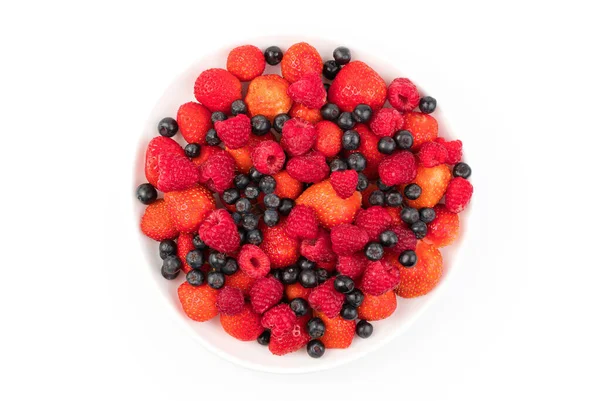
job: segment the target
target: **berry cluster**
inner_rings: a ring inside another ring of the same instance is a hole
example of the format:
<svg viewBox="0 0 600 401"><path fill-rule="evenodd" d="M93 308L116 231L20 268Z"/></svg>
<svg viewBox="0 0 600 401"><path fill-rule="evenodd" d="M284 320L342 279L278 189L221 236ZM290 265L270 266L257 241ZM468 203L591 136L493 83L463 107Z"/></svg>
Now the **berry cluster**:
<svg viewBox="0 0 600 401"><path fill-rule="evenodd" d="M332 59L324 62L315 48L306 43L297 43L285 51L273 45L264 51L248 44L231 50L224 69L214 68L200 73L193 88L196 100L180 105L175 118L166 117L158 123L159 136L151 140L146 151L145 172L148 181L137 188L137 198L147 206L141 220L141 231L160 243L161 273L168 280L176 280L182 270L186 278L177 291L183 309L189 318L202 322L218 317L225 332L242 341L255 340L276 355L283 355L305 347L309 356L319 359L328 348L348 348L356 335L365 339L373 334L372 321L384 319L396 311L397 297L412 298L426 294L439 283L443 267L440 249L453 243L459 235L459 213L466 208L472 195L471 168L462 161L462 141L438 138L438 125L433 115L437 99L422 95L408 78L396 78L388 86L378 73L362 61L353 61L348 47L335 48ZM281 65L281 75L262 75L266 65ZM171 138L179 132L187 144L183 147Z"/></svg>

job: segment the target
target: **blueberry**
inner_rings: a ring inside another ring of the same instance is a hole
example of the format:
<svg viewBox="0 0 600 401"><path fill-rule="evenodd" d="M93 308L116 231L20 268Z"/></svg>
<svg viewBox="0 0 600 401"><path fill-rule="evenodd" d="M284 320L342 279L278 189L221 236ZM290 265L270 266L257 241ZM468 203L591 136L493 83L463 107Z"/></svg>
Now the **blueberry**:
<svg viewBox="0 0 600 401"><path fill-rule="evenodd" d="M245 198L241 198L237 200L235 204L236 210L240 213L244 214L249 212L252 206L250 200Z"/></svg>
<svg viewBox="0 0 600 401"><path fill-rule="evenodd" d="M333 60L328 60L323 64L322 73L325 78L331 80L333 80L341 69L339 65Z"/></svg>
<svg viewBox="0 0 600 401"><path fill-rule="evenodd" d="M252 181L258 183L262 177L264 175L258 171L255 167L251 167L249 171L249 176Z"/></svg>
<svg viewBox="0 0 600 401"><path fill-rule="evenodd" d="M239 267L236 260L235 259L231 257L227 257L226 260L225 264L221 267L221 272L226 275L231 275L238 271L238 267Z"/></svg>
<svg viewBox="0 0 600 401"><path fill-rule="evenodd" d="M352 118L352 113L348 112L341 112L337 120L337 123L339 127L343 130L349 130L353 128L355 124L355 123Z"/></svg>
<svg viewBox="0 0 600 401"><path fill-rule="evenodd" d="M219 138L215 129L212 128L207 131L205 138L207 144L211 146L218 146L221 142L220 138Z"/></svg>
<svg viewBox="0 0 600 401"><path fill-rule="evenodd" d="M156 189L152 185L148 183L144 183L139 186L136 190L136 195L138 200L143 204L148 205L156 201L158 195Z"/></svg>
<svg viewBox="0 0 600 401"><path fill-rule="evenodd" d="M281 200L277 195L273 193L270 193L264 197L263 202L266 208L271 209L276 209L280 206L281 202Z"/></svg>
<svg viewBox="0 0 600 401"><path fill-rule="evenodd" d="M419 198L422 192L422 191L421 187L417 184L413 183L408 185L404 188L404 194L408 200L415 200Z"/></svg>
<svg viewBox="0 0 600 401"><path fill-rule="evenodd" d="M186 280L190 285L195 286L199 286L203 284L204 282L204 275L201 270L193 269L186 274Z"/></svg>
<svg viewBox="0 0 600 401"><path fill-rule="evenodd" d="M235 204L240 197L239 189L235 188L231 188L224 191L222 196L223 202L229 205Z"/></svg>
<svg viewBox="0 0 600 401"><path fill-rule="evenodd" d="M304 257L300 257L297 262L297 263L301 270L302 269L314 269L316 265L315 262L311 261L308 259Z"/></svg>
<svg viewBox="0 0 600 401"><path fill-rule="evenodd" d="M240 226L242 219L242 214L241 214L237 211L233 213L229 212L231 213L231 216L236 225Z"/></svg>
<svg viewBox="0 0 600 401"><path fill-rule="evenodd" d="M338 118L340 114L340 110L337 105L330 103L326 103L320 110L322 118L329 121L334 121Z"/></svg>
<svg viewBox="0 0 600 401"><path fill-rule="evenodd" d="M369 204L373 206L379 206L383 205L385 201L385 197L383 192L379 190L375 190L370 194L369 199Z"/></svg>
<svg viewBox="0 0 600 401"><path fill-rule="evenodd" d="M386 192L392 189L394 187L392 186L386 185L383 181L382 182L380 178L377 181L377 185L380 190L384 192Z"/></svg>
<svg viewBox="0 0 600 401"><path fill-rule="evenodd" d="M315 358L319 358L323 356L325 352L325 347L322 341L321 341L317 339L313 339L308 342L307 347L307 352L310 357Z"/></svg>
<svg viewBox="0 0 600 401"><path fill-rule="evenodd" d="M211 121L213 124L218 121L224 121L227 119L227 115L223 112L219 111L216 111L211 114Z"/></svg>
<svg viewBox="0 0 600 401"><path fill-rule="evenodd" d="M405 267L412 267L416 264L417 260L417 257L415 251L411 250L406 250L401 253L398 258L399 263Z"/></svg>
<svg viewBox="0 0 600 401"><path fill-rule="evenodd" d="M383 256L384 250L382 245L373 241L366 246L365 251L366 258L372 261L376 261L380 260Z"/></svg>
<svg viewBox="0 0 600 401"><path fill-rule="evenodd" d="M273 277L279 281L282 282L282 275L283 273L281 269L272 269L270 272Z"/></svg>
<svg viewBox="0 0 600 401"><path fill-rule="evenodd" d="M257 342L261 345L266 346L269 344L270 340L271 333L270 330L267 329L262 332L257 339Z"/></svg>
<svg viewBox="0 0 600 401"><path fill-rule="evenodd" d="M284 125L286 121L290 120L291 118L290 116L284 113L276 115L273 122L273 128L277 131L275 132L281 133Z"/></svg>
<svg viewBox="0 0 600 401"><path fill-rule="evenodd" d="M365 320L361 320L357 323L356 328L356 334L360 337L365 339L371 336L373 332L373 328L372 324Z"/></svg>
<svg viewBox="0 0 600 401"><path fill-rule="evenodd" d="M301 270L299 274L299 281L301 285L305 288L313 288L317 286L318 285L318 281L317 274L314 269L301 269Z"/></svg>
<svg viewBox="0 0 600 401"><path fill-rule="evenodd" d="M265 175L260 179L259 184L259 189L265 194L269 194L273 193L276 187L276 181L273 177L268 175Z"/></svg>
<svg viewBox="0 0 600 401"><path fill-rule="evenodd" d="M342 46L339 46L334 50L333 55L335 61L339 66L344 65L349 63L351 59L351 54L350 50L346 47Z"/></svg>
<svg viewBox="0 0 600 401"><path fill-rule="evenodd" d="M303 316L307 314L309 310L309 306L307 302L307 301L302 298L296 298L292 300L291 299L290 305L289 303L291 309L296 315L297 316Z"/></svg>
<svg viewBox="0 0 600 401"><path fill-rule="evenodd" d="M397 145L393 138L389 137L384 137L379 140L378 145L378 150L380 153L388 155L393 153L396 149Z"/></svg>
<svg viewBox="0 0 600 401"><path fill-rule="evenodd" d="M190 143L185 146L184 151L187 157L194 158L199 156L200 155L200 151L201 149L199 144L195 143Z"/></svg>
<svg viewBox="0 0 600 401"><path fill-rule="evenodd" d="M196 234L193 239L193 244L196 249L202 250L207 249L207 247L206 245L199 236L199 235Z"/></svg>
<svg viewBox="0 0 600 401"><path fill-rule="evenodd" d="M250 183L244 190L245 197L250 200L253 200L259 197L259 189L257 185L253 183Z"/></svg>
<svg viewBox="0 0 600 401"><path fill-rule="evenodd" d="M362 153L358 152L352 154L348 156L347 162L349 166L349 168L358 172L359 172L363 171L366 167L366 160Z"/></svg>
<svg viewBox="0 0 600 401"><path fill-rule="evenodd" d="M427 226L425 222L419 220L411 225L410 229L414 232L417 239L421 239L425 237L427 233Z"/></svg>
<svg viewBox="0 0 600 401"><path fill-rule="evenodd" d="M189 251L186 256L186 261L189 266L193 269L199 269L204 263L204 258L203 251L196 249L192 249L194 250Z"/></svg>
<svg viewBox="0 0 600 401"><path fill-rule="evenodd" d="M346 303L347 303L357 308L361 305L364 299L364 295L362 291L356 288L355 289L350 292L350 293L346 294Z"/></svg>
<svg viewBox="0 0 600 401"><path fill-rule="evenodd" d="M423 208L419 210L420 220L426 223L430 223L435 219L436 215L435 210L432 208Z"/></svg>
<svg viewBox="0 0 600 401"><path fill-rule="evenodd" d="M249 230L257 229L259 221L259 217L251 213L247 213L242 216L241 224L244 229Z"/></svg>
<svg viewBox="0 0 600 401"><path fill-rule="evenodd" d="M210 271L207 275L207 283L211 288L215 289L219 289L223 287L225 283L225 277L223 273L215 270L214 271Z"/></svg>
<svg viewBox="0 0 600 401"><path fill-rule="evenodd" d="M172 240L164 240L160 242L159 247L159 253L160 257L164 260L167 256L174 255L175 255L177 251L177 247L176 243Z"/></svg>
<svg viewBox="0 0 600 401"><path fill-rule="evenodd" d="M426 96L422 98L421 98L419 102L419 108L423 114L429 114L435 111L437 103L436 99L430 96Z"/></svg>
<svg viewBox="0 0 600 401"><path fill-rule="evenodd" d="M338 275L334 280L334 289L339 292L344 294L347 293L351 292L355 288L355 284L353 280L349 277L345 275Z"/></svg>
<svg viewBox="0 0 600 401"><path fill-rule="evenodd" d="M265 60L267 64L274 66L280 63L283 57L283 51L277 46L270 46L265 50L264 55Z"/></svg>
<svg viewBox="0 0 600 401"><path fill-rule="evenodd" d="M215 269L219 270L225 265L227 258L226 254L215 252L213 252L209 254L208 262L211 267Z"/></svg>
<svg viewBox="0 0 600 401"><path fill-rule="evenodd" d="M385 194L385 202L387 206L394 207L398 207L401 205L402 201L402 196L399 191L393 190L391 190Z"/></svg>
<svg viewBox="0 0 600 401"><path fill-rule="evenodd" d="M161 268L161 274L164 278L168 280L172 280L176 278L179 274L180 270L176 270L175 272L171 272L163 265Z"/></svg>
<svg viewBox="0 0 600 401"><path fill-rule="evenodd" d="M244 101L240 99L239 99L232 102L231 107L231 115L236 116L240 114L247 114L248 110L246 105Z"/></svg>
<svg viewBox="0 0 600 401"><path fill-rule="evenodd" d="M365 104L358 104L355 108L352 114L354 120L359 123L364 123L368 122L371 118L372 116L372 111L371 107Z"/></svg>
<svg viewBox="0 0 600 401"><path fill-rule="evenodd" d="M322 319L315 317L316 318L311 318L307 323L307 331L311 338L315 339L318 338L322 337L325 333L326 328L324 323Z"/></svg>
<svg viewBox="0 0 600 401"><path fill-rule="evenodd" d="M334 158L330 163L330 171L332 172L339 171L343 171L347 170L348 166L346 162L342 159L338 158Z"/></svg>
<svg viewBox="0 0 600 401"><path fill-rule="evenodd" d="M269 227L272 227L276 225L279 221L279 214L276 210L268 209L264 211L263 219L264 223Z"/></svg>
<svg viewBox="0 0 600 401"><path fill-rule="evenodd" d="M391 247L395 246L398 242L398 238L395 232L390 230L387 230L383 232L379 235L380 242L384 247Z"/></svg>
<svg viewBox="0 0 600 401"><path fill-rule="evenodd" d="M261 136L266 134L270 131L271 127L271 123L265 116L261 115L255 115L251 120L252 132L256 135Z"/></svg>
<svg viewBox="0 0 600 401"><path fill-rule="evenodd" d="M414 208L410 207L406 207L404 208L403 208L400 214L401 220L410 225L411 224L416 223L420 218L418 210Z"/></svg>
<svg viewBox="0 0 600 401"><path fill-rule="evenodd" d="M400 130L395 133L393 138L396 142L398 149L403 150L407 150L411 148L413 144L413 137L410 131L404 130Z"/></svg>
<svg viewBox="0 0 600 401"><path fill-rule="evenodd" d="M175 255L168 255L163 261L161 272L166 279L173 279L166 276L174 276L176 277L182 266L181 260Z"/></svg>
<svg viewBox="0 0 600 401"><path fill-rule="evenodd" d="M368 179L363 173L359 173L358 176L358 181L357 185L356 190L361 192L363 191L368 187L369 183Z"/></svg>
<svg viewBox="0 0 600 401"><path fill-rule="evenodd" d="M293 284L298 281L299 271L300 269L296 266L292 265L292 266L287 267L282 270L282 282L285 284Z"/></svg>
<svg viewBox="0 0 600 401"><path fill-rule="evenodd" d="M240 243L245 243L246 241L246 230L240 227L239 229L238 227L238 232L240 240Z"/></svg>
<svg viewBox="0 0 600 401"><path fill-rule="evenodd" d="M465 163L461 162L459 162L454 166L453 171L453 176L456 177L461 177L465 179L469 178L471 174L471 169L469 165Z"/></svg>
<svg viewBox="0 0 600 401"><path fill-rule="evenodd" d="M261 231L257 229L253 229L255 230L251 230L247 231L246 236L246 242L250 244L255 245L257 246L261 244L263 240L263 236Z"/></svg>
<svg viewBox="0 0 600 401"><path fill-rule="evenodd" d="M284 216L288 216L295 204L294 200L287 198L283 198L282 200L281 198L281 203L278 209L279 213Z"/></svg>
<svg viewBox="0 0 600 401"><path fill-rule="evenodd" d="M158 131L161 136L170 137L172 137L177 133L178 129L178 125L176 120L170 117L166 117L161 120L160 121L158 125Z"/></svg>
<svg viewBox="0 0 600 401"><path fill-rule="evenodd" d="M342 143L343 149L348 150L357 150L360 144L360 136L357 131L353 130L348 130L343 134L342 139Z"/></svg>
<svg viewBox="0 0 600 401"><path fill-rule="evenodd" d="M340 315L343 319L348 320L353 320L357 318L358 317L358 313L356 308L351 305L347 304L344 304L340 312Z"/></svg>
<svg viewBox="0 0 600 401"><path fill-rule="evenodd" d="M245 189L245 188L250 182L250 178L247 176L243 174L239 174L235 176L234 180L234 184L237 189Z"/></svg>
<svg viewBox="0 0 600 401"><path fill-rule="evenodd" d="M316 268L314 270L317 275L317 279L319 284L323 283L329 279L329 273L323 268Z"/></svg>

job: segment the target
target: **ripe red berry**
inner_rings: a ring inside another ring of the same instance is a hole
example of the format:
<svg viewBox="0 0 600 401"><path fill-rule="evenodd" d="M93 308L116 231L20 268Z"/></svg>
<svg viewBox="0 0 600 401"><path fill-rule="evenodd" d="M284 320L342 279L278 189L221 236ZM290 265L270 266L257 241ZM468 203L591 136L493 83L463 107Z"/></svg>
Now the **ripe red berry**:
<svg viewBox="0 0 600 401"><path fill-rule="evenodd" d="M419 105L420 96L416 87L408 78L395 78L388 88L388 99L390 103L396 110L405 112L407 111L411 111Z"/></svg>
<svg viewBox="0 0 600 401"><path fill-rule="evenodd" d="M459 213L464 210L470 201L473 191L473 187L471 183L462 177L458 177L451 179L446 190L445 197L445 203L446 207L450 212Z"/></svg>

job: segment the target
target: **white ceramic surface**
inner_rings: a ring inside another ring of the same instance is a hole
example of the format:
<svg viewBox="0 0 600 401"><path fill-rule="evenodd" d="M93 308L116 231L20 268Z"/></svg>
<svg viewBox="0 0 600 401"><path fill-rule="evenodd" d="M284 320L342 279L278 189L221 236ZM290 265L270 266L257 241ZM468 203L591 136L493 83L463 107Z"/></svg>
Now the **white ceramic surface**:
<svg viewBox="0 0 600 401"><path fill-rule="evenodd" d="M266 347L260 346L255 342L241 342L227 335L220 326L218 317L208 322L201 323L193 321L185 316L177 298L177 287L185 279L183 273L174 281L165 280L160 273L161 260L158 255L157 242L149 239L139 232L142 263L147 264L147 271L155 280L157 290L170 306L174 320L184 325L198 342L213 352L230 361L248 368L275 373L303 373L327 369L353 361L382 346L395 338L410 326L439 294L452 271L459 265L460 248L466 241L466 223L469 214L469 209L461 214L461 237L454 245L442 249L445 269L443 278L437 288L425 296L414 299L398 299L398 308L392 316L382 321L373 322L375 333L367 340L356 337L350 348L343 350L327 350L325 355L317 360L310 358L304 350L280 357L272 355ZM157 135L156 127L159 120L166 116L175 117L180 104L194 100L193 87L196 77L205 69L216 67L224 68L229 50L237 45L249 43L263 49L275 43L285 51L291 44L301 41L307 41L318 49L324 61L331 59L333 49L339 45L320 38L263 37L249 40L243 43L232 43L224 45L220 51L204 55L174 80L157 102L141 132L133 169L132 193L140 183L146 182L143 169L145 148L150 139ZM363 60L372 67L389 83L393 78L405 76L401 70L376 55L372 55L362 49L353 47L351 43L343 43L351 49L353 60ZM440 136L450 139L455 139L449 128L450 124L443 112L443 104L439 104L433 115L439 122ZM139 221L145 207L134 198L132 229L139 231ZM423 95L427 93L427 83L413 80ZM431 77L437 88L445 85L438 77ZM265 73L279 72L279 67L267 66ZM182 137L178 134L173 138L184 144ZM469 136L461 132L461 139L465 140Z"/></svg>

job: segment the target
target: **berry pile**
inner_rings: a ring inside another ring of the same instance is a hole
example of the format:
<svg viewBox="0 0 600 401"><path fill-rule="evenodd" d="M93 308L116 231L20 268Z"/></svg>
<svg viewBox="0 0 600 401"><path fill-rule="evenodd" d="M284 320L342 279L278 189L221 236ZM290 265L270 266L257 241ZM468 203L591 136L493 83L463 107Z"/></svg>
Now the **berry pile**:
<svg viewBox="0 0 600 401"><path fill-rule="evenodd" d="M459 215L468 205L474 188L468 180L472 169L462 161L462 141L438 138L438 123L432 115L438 102L430 96L423 96L408 78L396 78L388 85L367 63L352 60L350 49L339 46L325 63L315 48L306 43L297 43L285 51L273 45L263 52L251 44L232 49L223 68L213 68L200 73L193 88L196 100L180 105L175 119L168 117L158 122L158 136L151 140L146 151L145 172L148 181L137 188L137 198L147 206L140 223L143 234L160 242L161 272L167 280L176 280L182 270L186 278L177 291L184 313L199 323L218 317L225 332L242 341L256 341L278 356L305 348L309 356L319 358L330 348L348 348L356 336L367 339L375 329L370 322L390 317L397 307L396 296L411 298L426 294L436 286L444 272L440 248L452 244L459 235ZM281 65L281 75L262 75L266 65ZM172 138L179 132L187 144L183 147Z"/></svg>

